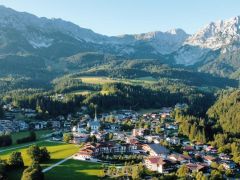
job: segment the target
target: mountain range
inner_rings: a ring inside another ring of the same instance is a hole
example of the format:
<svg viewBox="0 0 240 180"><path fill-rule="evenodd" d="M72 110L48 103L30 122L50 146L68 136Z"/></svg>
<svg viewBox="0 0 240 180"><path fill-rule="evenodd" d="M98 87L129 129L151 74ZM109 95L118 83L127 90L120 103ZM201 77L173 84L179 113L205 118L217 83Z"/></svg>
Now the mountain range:
<svg viewBox="0 0 240 180"><path fill-rule="evenodd" d="M170 66L176 66L197 71L209 73L215 76L225 77L238 79L240 75L240 21L238 16L230 19L210 23L195 33L190 35L181 29L174 29L164 32L158 31L133 35L109 36L98 34L89 29L82 28L75 24L61 19L49 19L42 17L40 18L34 15L24 12L18 12L12 9L0 5L0 65L1 67L0 74L4 75L34 71L36 76L40 76L44 72L51 72L58 73L75 71L79 64L84 63L86 67L102 64L110 59L121 60L125 59L129 60L134 59L153 59ZM73 64L78 65L73 68Z"/></svg>

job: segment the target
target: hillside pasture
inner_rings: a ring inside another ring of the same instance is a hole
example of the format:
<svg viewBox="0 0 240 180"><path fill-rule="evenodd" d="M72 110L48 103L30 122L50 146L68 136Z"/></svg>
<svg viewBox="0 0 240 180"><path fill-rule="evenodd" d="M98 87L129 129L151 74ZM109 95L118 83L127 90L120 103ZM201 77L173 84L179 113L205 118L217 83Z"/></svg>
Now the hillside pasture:
<svg viewBox="0 0 240 180"><path fill-rule="evenodd" d="M134 84L151 83L156 83L157 81L158 80L150 76L133 79L130 79L112 78L101 76L90 76L88 77L84 76L82 77L78 77L78 79L81 79L83 83L91 84L95 84L102 85L108 83L116 83L118 82L123 83Z"/></svg>

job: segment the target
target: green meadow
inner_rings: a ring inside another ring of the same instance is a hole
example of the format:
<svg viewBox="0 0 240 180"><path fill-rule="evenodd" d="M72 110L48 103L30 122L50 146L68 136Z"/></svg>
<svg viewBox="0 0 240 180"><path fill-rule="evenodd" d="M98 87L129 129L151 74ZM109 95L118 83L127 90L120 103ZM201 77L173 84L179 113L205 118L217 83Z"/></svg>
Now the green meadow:
<svg viewBox="0 0 240 180"><path fill-rule="evenodd" d="M76 145L72 144L68 144L57 142L39 141L35 143L41 147L46 147L48 151L49 151L51 156L51 160L47 162L41 164L42 169L44 169L74 154L78 151L80 147ZM27 154L27 148L29 147L24 147L22 148L5 151L1 153L0 154L0 158L3 159L7 159L12 152L17 151L22 153L22 155L25 167L29 166L31 164L31 160ZM19 169L21 170L16 170L8 172L8 176L10 180L20 179L23 171L23 169Z"/></svg>
<svg viewBox="0 0 240 180"><path fill-rule="evenodd" d="M101 164L97 163L88 162L71 159L52 169L45 174L45 178L51 180L49 179L65 180L70 178L73 180L77 179L81 179L94 180L99 179L99 176L101 176Z"/></svg>

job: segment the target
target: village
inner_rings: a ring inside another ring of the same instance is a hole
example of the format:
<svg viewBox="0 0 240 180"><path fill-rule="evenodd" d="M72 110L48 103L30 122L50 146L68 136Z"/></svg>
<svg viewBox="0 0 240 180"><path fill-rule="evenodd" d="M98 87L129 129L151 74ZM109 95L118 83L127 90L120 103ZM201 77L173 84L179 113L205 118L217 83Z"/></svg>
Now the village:
<svg viewBox="0 0 240 180"><path fill-rule="evenodd" d="M156 173L165 174L177 171L184 164L191 173L202 171L205 174L210 174L213 164L216 163L221 166L226 170L230 170L239 172L239 165L235 164L231 159L231 154L218 153L218 150L211 145L200 142L190 142L188 138L178 134L179 125L171 116L172 110L184 108L188 105L179 103L172 107L164 107L155 112L140 114L132 110L119 110L98 114L96 107L93 119L86 113L87 107L82 107L80 112L73 114L69 114L67 117L59 116L53 119L43 120L36 120L28 121L37 117L37 111L30 109L21 109L15 108L10 105L4 105L5 116L4 120L0 120L0 134L32 130L52 129L55 133L51 134L51 141L63 141L63 134L71 134L69 143L77 144L81 144L82 146L79 152L73 155L73 159L82 161L115 164L122 165L127 162L136 163L142 163L145 168ZM16 120L15 116L20 113L25 116L28 120Z"/></svg>

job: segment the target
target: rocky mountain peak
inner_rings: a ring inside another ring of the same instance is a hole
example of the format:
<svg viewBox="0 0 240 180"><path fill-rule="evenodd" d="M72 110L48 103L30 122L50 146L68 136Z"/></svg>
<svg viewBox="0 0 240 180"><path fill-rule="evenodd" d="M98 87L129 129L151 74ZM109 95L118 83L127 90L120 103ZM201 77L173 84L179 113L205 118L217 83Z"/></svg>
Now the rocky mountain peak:
<svg viewBox="0 0 240 180"><path fill-rule="evenodd" d="M240 21L239 20L239 16L225 20L221 20L216 22L212 22L207 25L191 36L186 40L185 44L193 45L194 46L198 46L202 48L208 48L214 50L218 49L231 44L235 42L240 40L240 36L239 25Z"/></svg>

